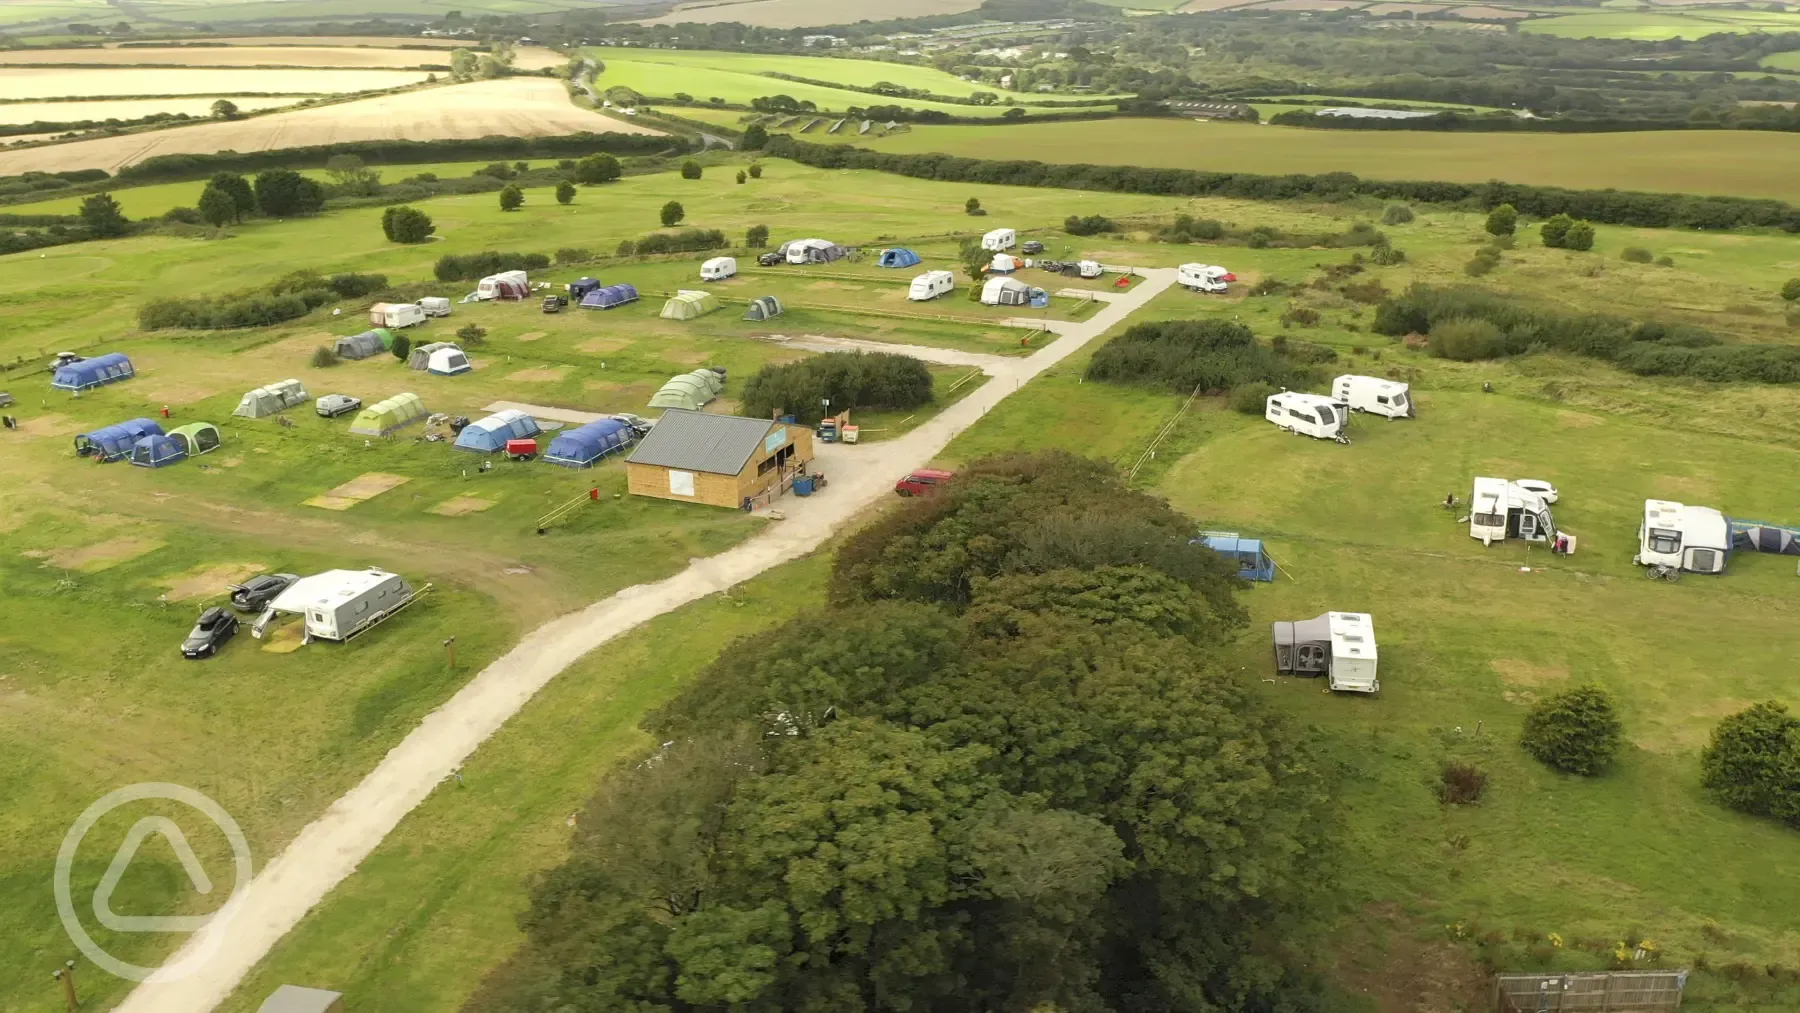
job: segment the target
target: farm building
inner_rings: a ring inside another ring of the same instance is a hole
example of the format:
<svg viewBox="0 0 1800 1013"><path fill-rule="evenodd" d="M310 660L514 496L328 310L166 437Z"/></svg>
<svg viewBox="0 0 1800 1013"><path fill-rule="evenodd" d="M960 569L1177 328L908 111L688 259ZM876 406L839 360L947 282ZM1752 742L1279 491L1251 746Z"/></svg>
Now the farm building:
<svg viewBox="0 0 1800 1013"><path fill-rule="evenodd" d="M179 462L187 456L186 443L168 434L145 435L133 444L129 462L135 466L158 468Z"/></svg>
<svg viewBox="0 0 1800 1013"><path fill-rule="evenodd" d="M517 300L524 299L529 295L530 287L526 272L517 270L503 272L480 279L474 298L479 301L498 300Z"/></svg>
<svg viewBox="0 0 1800 1013"><path fill-rule="evenodd" d="M609 309L637 301L640 296L633 285L621 283L592 289L583 296L579 304L581 308L602 309Z"/></svg>
<svg viewBox="0 0 1800 1013"><path fill-rule="evenodd" d="M650 408L698 410L715 399L724 386L723 376L713 370L703 368L671 378L648 402Z"/></svg>
<svg viewBox="0 0 1800 1013"><path fill-rule="evenodd" d="M436 349L429 354L427 365L427 370L431 375L452 376L471 371L472 365L466 354L458 347Z"/></svg>
<svg viewBox="0 0 1800 1013"><path fill-rule="evenodd" d="M917 252L904 248L890 248L882 251L877 265L884 268L905 268L915 266L922 262Z"/></svg>
<svg viewBox="0 0 1800 1013"><path fill-rule="evenodd" d="M628 488L631 494L740 509L749 501L772 490L776 494L813 457L812 432L806 427L761 419L716 415L682 409L670 409L642 440L627 462Z"/></svg>
<svg viewBox="0 0 1800 1013"><path fill-rule="evenodd" d="M456 349L460 350L460 346L453 342L429 342L411 348L407 362L408 369L423 371L429 368L431 355L435 352L445 349Z"/></svg>
<svg viewBox="0 0 1800 1013"><path fill-rule="evenodd" d="M779 315L783 312L783 306L775 296L763 296L751 301L743 317L747 321L763 321Z"/></svg>
<svg viewBox="0 0 1800 1013"><path fill-rule="evenodd" d="M1241 579L1267 582L1275 580L1276 567L1272 558L1267 552L1261 540L1240 537L1236 532L1203 531L1198 541L1237 566L1237 574Z"/></svg>
<svg viewBox="0 0 1800 1013"><path fill-rule="evenodd" d="M692 290L679 290L676 295L666 301L659 315L664 319L683 320L693 319L719 309L720 304L716 296L709 292Z"/></svg>
<svg viewBox="0 0 1800 1013"><path fill-rule="evenodd" d="M542 432L542 428L532 417L517 409L506 409L471 423L459 433L454 444L455 449L484 453L494 453L504 451L508 440L532 438Z"/></svg>
<svg viewBox="0 0 1800 1013"><path fill-rule="evenodd" d="M305 403L310 396L299 380L290 378L286 380L249 391L244 394L232 415L240 417L257 418L266 417Z"/></svg>
<svg viewBox="0 0 1800 1013"><path fill-rule="evenodd" d="M136 373L128 357L122 353L108 353L58 367L54 372L51 386L57 389L79 391L131 379Z"/></svg>
<svg viewBox="0 0 1800 1013"><path fill-rule="evenodd" d="M564 467L577 468L590 467L606 455L624 449L635 439L635 432L630 426L616 419L602 419L554 436L544 456L544 461Z"/></svg>
<svg viewBox="0 0 1800 1013"><path fill-rule="evenodd" d="M252 626L251 634L259 639L269 623L280 614L302 615L304 623L303 644L315 639L346 641L411 601L415 595L412 587L399 575L372 568L367 570L332 570L298 579L273 600Z"/></svg>
<svg viewBox="0 0 1800 1013"><path fill-rule="evenodd" d="M173 429L167 435L182 442L187 456L197 456L213 451L221 445L222 439L219 429L213 424L205 422L194 422Z"/></svg>
<svg viewBox="0 0 1800 1013"><path fill-rule="evenodd" d="M77 455L83 457L95 457L102 461L118 460L130 454L133 446L139 439L149 435L160 435L163 431L159 424L149 418L138 418L79 435L74 438L74 445Z"/></svg>
<svg viewBox="0 0 1800 1013"><path fill-rule="evenodd" d="M985 305L1008 306L1024 306L1030 303L1030 288L1022 282L1006 277L995 277L989 279L984 283L979 301Z"/></svg>
<svg viewBox="0 0 1800 1013"><path fill-rule="evenodd" d="M393 347L393 334L385 328L376 328L351 336L339 337L334 344L334 351L341 359L360 360L379 354Z"/></svg>
<svg viewBox="0 0 1800 1013"><path fill-rule="evenodd" d="M414 393L401 393L364 408L356 417L349 429L350 434L368 436L386 436L408 425L424 421L428 413L421 399Z"/></svg>

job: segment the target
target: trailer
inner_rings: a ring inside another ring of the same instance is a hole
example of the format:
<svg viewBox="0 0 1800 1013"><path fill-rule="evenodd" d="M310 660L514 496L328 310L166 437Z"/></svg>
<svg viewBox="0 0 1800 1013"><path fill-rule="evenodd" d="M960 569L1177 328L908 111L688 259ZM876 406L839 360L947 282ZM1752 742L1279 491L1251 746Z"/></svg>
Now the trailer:
<svg viewBox="0 0 1800 1013"><path fill-rule="evenodd" d="M419 303L377 303L370 307L369 316L371 324L378 328L403 328L423 323L427 318L426 310Z"/></svg>
<svg viewBox="0 0 1800 1013"><path fill-rule="evenodd" d="M1734 545L1730 522L1716 509L1659 500L1646 500L1643 519L1638 534L1640 547L1633 559L1634 564L1676 572L1723 574Z"/></svg>
<svg viewBox="0 0 1800 1013"><path fill-rule="evenodd" d="M1563 545L1550 508L1556 497L1554 487L1539 480L1511 480L1489 477L1476 477L1470 499L1469 536L1484 543L1484 547L1508 539Z"/></svg>
<svg viewBox="0 0 1800 1013"><path fill-rule="evenodd" d="M1332 385L1333 396L1349 405L1353 411L1370 413L1392 419L1415 417L1415 407L1410 396L1410 386L1406 383L1361 375L1347 374L1335 378Z"/></svg>
<svg viewBox="0 0 1800 1013"><path fill-rule="evenodd" d="M398 575L374 568L363 570L331 570L297 580L273 600L251 628L252 637L260 639L269 624L282 614L303 616L303 644L316 640L348 641L411 603L419 595L406 580Z"/></svg>
<svg viewBox="0 0 1800 1013"><path fill-rule="evenodd" d="M1002 252L1013 248L1017 243L1017 235L1016 230L1009 228L998 228L985 233L981 240L982 249L993 252Z"/></svg>
<svg viewBox="0 0 1800 1013"><path fill-rule="evenodd" d="M1362 613L1329 612L1313 619L1273 623L1272 630L1276 669L1279 674L1307 677L1325 676L1332 691L1376 694L1380 689L1378 674L1378 652L1371 615Z"/></svg>
<svg viewBox="0 0 1800 1013"><path fill-rule="evenodd" d="M911 281L908 291L908 299L912 301L929 301L952 292L955 286L954 274L946 270L933 270L917 276Z"/></svg>
<svg viewBox="0 0 1800 1013"><path fill-rule="evenodd" d="M1348 405L1328 396L1286 391L1267 397L1265 412L1266 420L1297 435L1304 435L1319 439L1330 439L1343 444L1350 442L1346 433L1349 416Z"/></svg>

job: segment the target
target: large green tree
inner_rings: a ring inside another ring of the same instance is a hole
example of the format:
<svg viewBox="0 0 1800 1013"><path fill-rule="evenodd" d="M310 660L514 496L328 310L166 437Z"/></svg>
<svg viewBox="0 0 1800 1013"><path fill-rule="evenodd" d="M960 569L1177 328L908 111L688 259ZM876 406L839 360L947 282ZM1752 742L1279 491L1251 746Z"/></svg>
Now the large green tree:
<svg viewBox="0 0 1800 1013"><path fill-rule="evenodd" d="M236 204L231 194L214 185L208 185L201 194L197 208L203 219L216 228L236 220L237 216Z"/></svg>
<svg viewBox="0 0 1800 1013"><path fill-rule="evenodd" d="M271 169L257 174L254 183L256 204L264 214L279 217L314 214L323 208L325 198L323 189L319 183L289 169Z"/></svg>
<svg viewBox="0 0 1800 1013"><path fill-rule="evenodd" d="M235 221L241 221L247 216L255 214L258 210L255 195L251 183L240 174L229 172L218 172L209 180L208 187L219 189L230 195L235 205Z"/></svg>
<svg viewBox="0 0 1800 1013"><path fill-rule="evenodd" d="M122 235L129 230L130 224L118 202L108 192L90 195L81 202L79 213L83 226L93 235L99 237L113 237Z"/></svg>

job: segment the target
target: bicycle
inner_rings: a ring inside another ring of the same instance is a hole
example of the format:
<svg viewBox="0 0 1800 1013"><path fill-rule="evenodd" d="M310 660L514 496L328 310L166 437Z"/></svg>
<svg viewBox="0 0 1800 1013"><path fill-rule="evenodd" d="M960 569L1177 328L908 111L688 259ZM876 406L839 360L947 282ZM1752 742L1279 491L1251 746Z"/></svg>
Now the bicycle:
<svg viewBox="0 0 1800 1013"><path fill-rule="evenodd" d="M1646 568L1646 576L1652 580L1662 580L1672 583L1679 582L1681 575L1679 567L1660 564L1652 564Z"/></svg>

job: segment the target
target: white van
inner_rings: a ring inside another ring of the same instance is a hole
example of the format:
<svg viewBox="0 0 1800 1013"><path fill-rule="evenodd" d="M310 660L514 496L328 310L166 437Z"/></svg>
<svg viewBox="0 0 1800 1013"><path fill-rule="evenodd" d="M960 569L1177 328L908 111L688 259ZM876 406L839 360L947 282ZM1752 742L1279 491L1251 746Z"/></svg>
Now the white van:
<svg viewBox="0 0 1800 1013"><path fill-rule="evenodd" d="M1269 422L1298 435L1305 435L1320 439L1330 439L1346 444L1350 442L1346 434L1349 415L1348 406L1327 396L1296 392L1283 391L1267 398L1265 417Z"/></svg>
<svg viewBox="0 0 1800 1013"><path fill-rule="evenodd" d="M912 301L928 301L950 293L954 290L955 276L950 270L933 270L917 276L911 281L908 292L908 299Z"/></svg>
<svg viewBox="0 0 1800 1013"><path fill-rule="evenodd" d="M1015 230L1010 228L999 228L987 232L982 238L981 243L982 249L994 252L1002 252L1013 248L1017 243L1017 234Z"/></svg>
<svg viewBox="0 0 1800 1013"><path fill-rule="evenodd" d="M1078 261L1078 271L1080 278L1091 279L1099 278L1102 274L1102 267L1097 261L1087 260Z"/></svg>
<svg viewBox="0 0 1800 1013"><path fill-rule="evenodd" d="M1730 522L1716 509L1687 505L1671 501L1645 500L1644 519L1639 529L1640 550L1633 560L1636 565L1674 567L1687 572L1718 574L1724 571L1733 545Z"/></svg>
<svg viewBox="0 0 1800 1013"><path fill-rule="evenodd" d="M1409 384L1374 377L1355 375L1343 375L1335 378L1332 385L1333 396L1349 405L1353 411L1367 412L1393 419L1415 417L1416 412L1410 397Z"/></svg>
<svg viewBox="0 0 1800 1013"><path fill-rule="evenodd" d="M1235 276L1222 267L1195 263L1179 264L1177 280L1178 284L1195 291L1207 293L1223 293L1227 291L1231 280L1235 280Z"/></svg>
<svg viewBox="0 0 1800 1013"><path fill-rule="evenodd" d="M376 303L369 309L370 323L377 327L394 328L403 328L423 323L426 319L426 311L417 303Z"/></svg>
<svg viewBox="0 0 1800 1013"><path fill-rule="evenodd" d="M452 312L450 300L444 297L424 297L417 303L428 317L449 317Z"/></svg>
<svg viewBox="0 0 1800 1013"><path fill-rule="evenodd" d="M721 281L737 275L737 263L734 257L716 257L706 260L703 264L700 271L700 277L702 281Z"/></svg>

